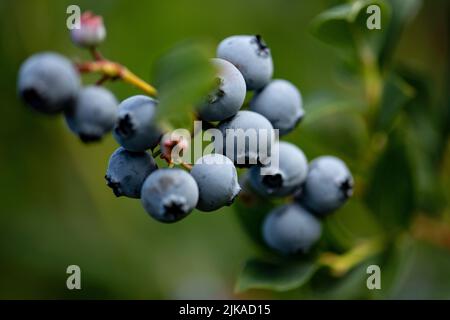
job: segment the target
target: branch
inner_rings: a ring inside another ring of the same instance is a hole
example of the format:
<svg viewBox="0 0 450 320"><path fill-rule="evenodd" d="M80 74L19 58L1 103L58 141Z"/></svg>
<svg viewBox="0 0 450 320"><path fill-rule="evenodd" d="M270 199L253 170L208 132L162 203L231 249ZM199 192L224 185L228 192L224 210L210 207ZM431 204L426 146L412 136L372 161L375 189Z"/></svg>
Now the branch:
<svg viewBox="0 0 450 320"><path fill-rule="evenodd" d="M156 98L157 94L157 90L152 86L137 76L129 70L124 66L118 63L107 60L102 59L102 60L91 61L78 64L76 66L80 73L101 73L105 77L113 79L121 79L126 82L129 83L142 90L147 94Z"/></svg>

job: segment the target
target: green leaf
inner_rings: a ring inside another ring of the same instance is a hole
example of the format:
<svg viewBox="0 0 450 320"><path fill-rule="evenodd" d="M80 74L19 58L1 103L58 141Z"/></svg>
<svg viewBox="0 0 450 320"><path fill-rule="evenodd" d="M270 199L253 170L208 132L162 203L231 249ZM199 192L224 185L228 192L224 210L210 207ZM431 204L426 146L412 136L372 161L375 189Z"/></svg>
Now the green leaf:
<svg viewBox="0 0 450 320"><path fill-rule="evenodd" d="M390 6L386 1L380 0L359 0L333 7L319 14L312 22L312 32L316 37L324 42L344 50L348 53L355 53L357 46L359 46L363 38L369 41L377 51L381 44L384 34L383 26L387 25L390 15ZM381 13L381 30L368 30L366 23L369 16L366 12L367 7L374 4L379 5Z"/></svg>
<svg viewBox="0 0 450 320"><path fill-rule="evenodd" d="M251 289L265 289L279 291L285 291L298 288L305 284L312 276L317 269L316 263L309 261L297 261L293 262L289 261L279 264L254 259L248 261L245 265L236 285L236 292L242 292Z"/></svg>
<svg viewBox="0 0 450 320"><path fill-rule="evenodd" d="M375 264L379 264L379 258L377 255L376 257L372 257L360 263L347 273L340 277L336 277L329 274L328 270L322 268L314 275L309 283L311 292L310 298L317 299L366 299L370 297L371 292L367 289L366 282L368 277L367 270L367 266Z"/></svg>
<svg viewBox="0 0 450 320"><path fill-rule="evenodd" d="M325 117L331 116L332 117L341 114L348 114L362 112L364 107L362 104L357 102L358 101L346 100L333 96L328 96L324 94L318 93L305 101L305 109L306 115L303 121L302 120L302 125L314 125L318 121Z"/></svg>
<svg viewBox="0 0 450 320"><path fill-rule="evenodd" d="M324 236L328 246L337 250L341 251L349 250L365 239L382 237L383 229L363 202L357 198L351 198L347 203L334 214L323 221Z"/></svg>
<svg viewBox="0 0 450 320"><path fill-rule="evenodd" d="M427 243L407 238L402 241L392 255L393 260L384 269L391 275L389 284L381 287L386 293L387 297L391 299L450 299L450 279L447 272L450 268L450 253L445 249L437 247Z"/></svg>
<svg viewBox="0 0 450 320"><path fill-rule="evenodd" d="M177 125L186 125L191 119L190 113L194 111L195 105L208 93L212 86L215 72L213 67L210 62L209 57L213 56L209 47L204 44L186 41L176 46L158 60L155 69L155 81L160 93L159 95L160 103L158 107L158 118L168 120Z"/></svg>
<svg viewBox="0 0 450 320"><path fill-rule="evenodd" d="M265 247L265 244L262 238L262 224L266 215L274 208L275 204L266 198L262 198L252 191L248 181L248 171L242 173L239 179L239 183L243 189L233 205L233 207L240 222L247 235L255 242Z"/></svg>
<svg viewBox="0 0 450 320"><path fill-rule="evenodd" d="M372 172L368 185L365 198L368 208L379 218L379 222L391 231L401 228L406 228L410 222L413 211L415 205L413 180L411 163L407 153L404 140L400 132L396 131L389 136L388 145L376 164Z"/></svg>
<svg viewBox="0 0 450 320"><path fill-rule="evenodd" d="M422 0L389 0L392 9L392 13L391 18L387 27L386 38L381 49L379 59L381 67L385 67L389 63L392 57L394 51L396 47L399 42L400 37L406 25L415 17L419 10L422 5Z"/></svg>
<svg viewBox="0 0 450 320"><path fill-rule="evenodd" d="M405 108L406 117L405 126L405 139L408 152L413 168L416 190L416 197L418 208L422 211L428 213L437 213L445 209L446 203L443 194L445 190L441 184L441 178L442 174L439 171L439 164L442 158L442 151L445 147L448 141L442 136L443 123L444 123L441 110L438 106L434 105L428 79L422 75L412 70L403 67L400 73L407 83L414 88L416 95L407 104Z"/></svg>
<svg viewBox="0 0 450 320"><path fill-rule="evenodd" d="M248 200L244 200L240 197L235 201L234 205L234 209L236 213L240 223L244 230L247 235L254 241L259 244L265 246L264 242L262 238L261 230L263 221L265 217L269 212L273 206L268 202L257 200L259 204L248 204L246 201Z"/></svg>
<svg viewBox="0 0 450 320"><path fill-rule="evenodd" d="M332 153L344 158L343 161L348 161L350 165L360 156L361 152L365 152L368 141L368 128L362 116L363 106L359 102L339 99L330 99L325 97L319 98L313 100L309 99L305 105L305 118L301 126L298 138L301 143L301 148L307 153L310 160L315 156Z"/></svg>
<svg viewBox="0 0 450 320"><path fill-rule="evenodd" d="M383 91L383 95L380 107L377 117L377 126L378 130L388 130L392 125L396 117L400 112L409 100L410 101L415 95L415 89L399 76L397 75L392 75L386 80Z"/></svg>

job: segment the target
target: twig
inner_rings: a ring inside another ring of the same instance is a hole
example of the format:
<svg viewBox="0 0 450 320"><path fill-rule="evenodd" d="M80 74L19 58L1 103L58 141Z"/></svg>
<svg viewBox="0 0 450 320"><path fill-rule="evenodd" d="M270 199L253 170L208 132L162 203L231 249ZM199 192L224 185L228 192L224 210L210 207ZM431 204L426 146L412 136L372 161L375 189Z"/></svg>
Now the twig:
<svg viewBox="0 0 450 320"><path fill-rule="evenodd" d="M126 82L131 84L142 90L149 95L155 97L157 96L157 90L152 86L140 78L130 71L124 66L118 63L107 60L100 60L96 61L92 61L80 63L76 65L80 73L100 73L104 76L106 76L109 78L116 78L121 79Z"/></svg>

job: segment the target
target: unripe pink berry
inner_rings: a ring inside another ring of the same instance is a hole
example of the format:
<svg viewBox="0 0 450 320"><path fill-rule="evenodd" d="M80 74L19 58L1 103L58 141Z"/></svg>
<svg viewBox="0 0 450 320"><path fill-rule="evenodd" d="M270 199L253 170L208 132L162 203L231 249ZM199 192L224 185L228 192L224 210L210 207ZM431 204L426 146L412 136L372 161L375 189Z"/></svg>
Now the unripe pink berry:
<svg viewBox="0 0 450 320"><path fill-rule="evenodd" d="M92 12L88 11L81 14L80 24L80 28L76 28L71 30L71 37L73 42L77 45L83 47L94 47L98 45L105 39L106 35L106 30L103 23L103 17L94 15Z"/></svg>

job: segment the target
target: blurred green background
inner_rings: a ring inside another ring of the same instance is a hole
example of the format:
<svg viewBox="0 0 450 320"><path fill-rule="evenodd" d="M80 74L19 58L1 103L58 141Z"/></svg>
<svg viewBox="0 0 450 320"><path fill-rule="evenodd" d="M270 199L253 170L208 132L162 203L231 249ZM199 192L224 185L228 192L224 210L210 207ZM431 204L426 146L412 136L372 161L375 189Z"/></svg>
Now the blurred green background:
<svg viewBox="0 0 450 320"><path fill-rule="evenodd" d="M446 0L425 1L414 19L410 21L399 39L393 59L420 74L428 93L410 109L440 110L436 118L439 123L417 121L426 124L442 138L438 145L425 143L431 150L421 149L417 152L436 153L436 159L419 169L412 169L417 175L402 177L402 157L394 152L403 148L414 149L417 141L403 139L391 148L401 165L387 168L396 172L397 185L387 185L385 194L378 187L380 182L364 178L370 175L358 165L371 148L365 123L357 116L328 115L313 112L322 101L357 100L361 94L359 79L349 80L349 69L337 52L311 35L309 22L322 11L340 2L334 1L247 0L211 1L142 1L104 0L100 1L0 0L0 71L2 117L0 151L0 298L41 298L45 299L72 298L318 298L367 298L367 293L352 289L351 279L323 297L314 282L305 288L280 292L268 290L233 291L246 259L266 254L264 249L248 236L233 208L225 208L213 214L193 213L189 218L172 225L161 224L149 218L138 201L115 197L105 185L104 176L108 159L117 146L110 136L99 144L84 145L68 131L62 117L46 117L32 112L18 101L16 94L16 76L21 62L35 52L53 50L75 59L88 59L87 53L71 44L66 24L66 6L74 4L103 16L109 34L101 50L109 58L123 63L140 76L151 82L152 68L157 58L178 42L188 39L199 39L214 45L227 36L234 34L262 34L272 49L276 77L290 80L300 88L311 116L307 115L304 124L286 138L300 146L310 159L323 154L334 154L346 160L361 185L369 184L376 196L363 202L358 194L328 222L362 236L378 234L384 226L373 223L367 212L388 197L397 197L415 205L408 209L428 218L409 224L386 254L395 257L387 262L382 293L374 298L450 298L450 214L448 206L450 183L450 150L447 137L449 100L449 4ZM80 265L82 272L82 290L69 291L66 287L66 267L72 264ZM115 82L108 85L120 100L139 92L126 84ZM357 286L365 284L365 270L353 270L350 275ZM401 196L404 184L412 187L414 192ZM329 276L319 274L317 283ZM86 77L86 84L95 78ZM401 201L397 210L404 210ZM337 251L347 246L339 244Z"/></svg>

